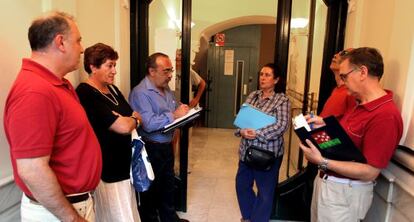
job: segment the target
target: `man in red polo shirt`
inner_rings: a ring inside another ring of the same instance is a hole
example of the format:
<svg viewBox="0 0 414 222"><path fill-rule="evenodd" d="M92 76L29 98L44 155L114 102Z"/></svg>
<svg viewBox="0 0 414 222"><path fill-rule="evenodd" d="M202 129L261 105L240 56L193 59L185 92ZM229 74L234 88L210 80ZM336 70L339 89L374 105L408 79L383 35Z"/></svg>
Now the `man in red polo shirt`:
<svg viewBox="0 0 414 222"><path fill-rule="evenodd" d="M80 34L73 17L61 12L54 12L34 20L29 29L28 36L32 51L30 59L23 59L22 67L9 93L6 103L4 114L4 125L7 139L9 144L15 182L24 192L21 204L21 221L94 221L93 199L91 193L99 183L102 165L99 143L84 111L70 82L64 78L66 74L77 69L79 64L80 56L83 51Z"/></svg>
<svg viewBox="0 0 414 222"><path fill-rule="evenodd" d="M359 104L345 113L340 122L347 133L366 158L367 163L363 163L333 160L324 158L316 147L307 139L306 146L302 144L300 146L304 153L307 160L318 165L320 169L324 171L324 177L316 176L312 201L311 216L311 221L358 221L364 218L372 202L374 181L382 169L387 166L402 135L403 125L400 113L392 98L392 92L381 88L380 82L383 72L383 60L379 51L373 48L364 47L355 49L344 55L340 67L340 77L348 88L348 92L358 100ZM307 121L319 126L324 124L322 117L314 117Z"/></svg>
<svg viewBox="0 0 414 222"><path fill-rule="evenodd" d="M339 52L334 55L331 61L330 68L334 75L337 86L333 90L330 96L327 100L320 114L319 115L324 118L333 115L339 120L341 119L344 114L349 108L353 108L356 104L355 97L348 95L347 89L345 85L343 80L340 78L339 73L340 73L339 66L343 56L352 50L352 48L348 48Z"/></svg>

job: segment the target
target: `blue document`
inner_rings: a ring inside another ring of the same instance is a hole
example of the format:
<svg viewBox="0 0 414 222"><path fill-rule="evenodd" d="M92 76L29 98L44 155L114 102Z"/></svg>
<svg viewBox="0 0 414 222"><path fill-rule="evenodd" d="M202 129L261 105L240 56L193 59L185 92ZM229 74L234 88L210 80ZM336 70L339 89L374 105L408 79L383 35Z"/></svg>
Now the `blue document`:
<svg viewBox="0 0 414 222"><path fill-rule="evenodd" d="M276 123L276 117L267 114L247 104L243 104L239 111L233 124L237 127L242 129L245 128L250 128L256 130L272 124Z"/></svg>

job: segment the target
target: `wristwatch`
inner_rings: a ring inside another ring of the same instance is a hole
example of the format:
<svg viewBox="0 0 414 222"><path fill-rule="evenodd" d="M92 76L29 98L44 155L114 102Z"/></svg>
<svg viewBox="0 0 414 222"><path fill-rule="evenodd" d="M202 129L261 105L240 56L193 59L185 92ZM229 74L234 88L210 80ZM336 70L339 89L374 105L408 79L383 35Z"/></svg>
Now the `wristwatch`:
<svg viewBox="0 0 414 222"><path fill-rule="evenodd" d="M329 163L328 159L324 158L323 158L321 163L319 165L318 163L318 168L323 171L327 171L328 169L328 163Z"/></svg>
<svg viewBox="0 0 414 222"><path fill-rule="evenodd" d="M132 118L136 121L136 127L137 129L140 125L140 122L138 118L134 116L129 116Z"/></svg>

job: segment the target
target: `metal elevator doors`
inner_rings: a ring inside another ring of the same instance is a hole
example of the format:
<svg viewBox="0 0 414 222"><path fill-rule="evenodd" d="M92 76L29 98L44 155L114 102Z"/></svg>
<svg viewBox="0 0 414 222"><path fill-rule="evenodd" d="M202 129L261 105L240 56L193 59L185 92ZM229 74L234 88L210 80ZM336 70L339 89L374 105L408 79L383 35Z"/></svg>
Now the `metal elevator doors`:
<svg viewBox="0 0 414 222"><path fill-rule="evenodd" d="M208 77L209 84L208 109L207 122L209 127L220 128L234 128L233 123L235 117L242 103L243 103L250 92L256 89L257 85L257 68L251 57L254 49L249 47L218 47L211 44L209 48L208 59L209 62L208 67L209 72Z"/></svg>

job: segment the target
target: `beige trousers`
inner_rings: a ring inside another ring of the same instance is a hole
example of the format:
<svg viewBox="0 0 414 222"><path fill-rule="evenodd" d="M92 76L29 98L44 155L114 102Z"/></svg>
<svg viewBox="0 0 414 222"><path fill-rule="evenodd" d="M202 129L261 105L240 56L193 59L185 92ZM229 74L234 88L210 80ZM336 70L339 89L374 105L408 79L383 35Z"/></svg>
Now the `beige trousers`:
<svg viewBox="0 0 414 222"><path fill-rule="evenodd" d="M57 222L61 220L57 219L54 215L41 205L37 203L33 203L24 193L23 195L21 205L21 222ZM88 198L90 199L73 204L73 207L77 210L78 214L90 222L94 222L95 218L94 203L93 198Z"/></svg>
<svg viewBox="0 0 414 222"><path fill-rule="evenodd" d="M371 205L373 197L373 183L367 184L354 184L354 185L326 180L321 178L317 175L314 182L314 186L311 209L311 222L358 222L364 218Z"/></svg>

